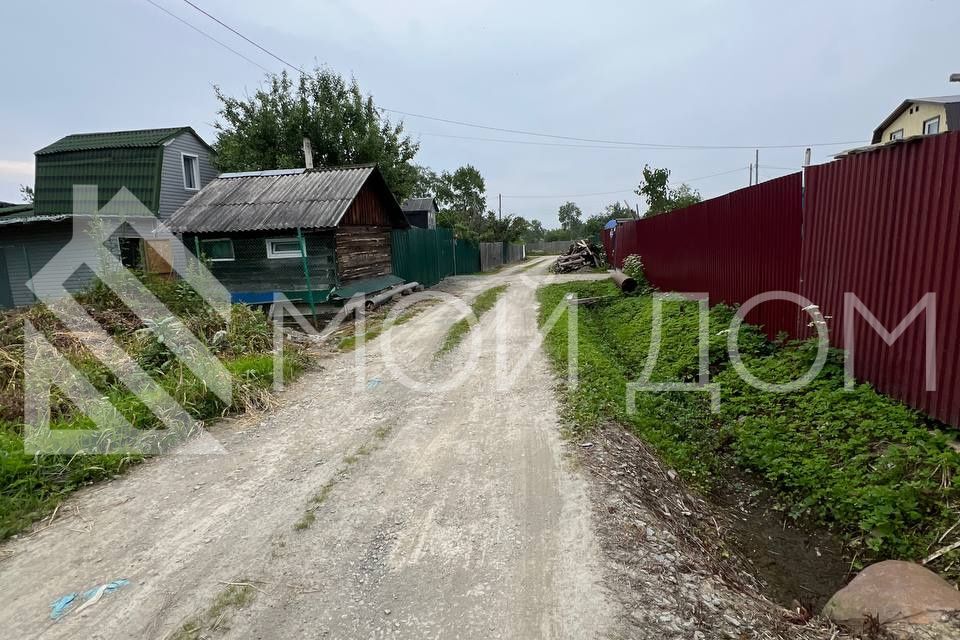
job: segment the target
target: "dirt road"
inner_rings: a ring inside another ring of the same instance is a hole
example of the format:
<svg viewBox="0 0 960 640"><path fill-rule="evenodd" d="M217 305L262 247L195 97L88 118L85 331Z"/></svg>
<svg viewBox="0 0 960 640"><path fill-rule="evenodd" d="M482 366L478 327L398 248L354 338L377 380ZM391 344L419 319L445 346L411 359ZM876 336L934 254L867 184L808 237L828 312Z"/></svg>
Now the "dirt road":
<svg viewBox="0 0 960 640"><path fill-rule="evenodd" d="M215 425L211 430L226 452L221 455L173 455L151 460L123 477L78 493L64 504L52 526L2 546L0 627L7 638L371 638L590 638L606 636L612 614L602 582L600 552L592 524L586 482L567 457L558 429L555 383L541 350L528 348L537 334L534 289L526 276L545 272L545 260L531 270L509 269L495 276L450 279L444 287L467 300L491 285L512 282L504 296L459 349L437 361L433 355L457 311L446 305L434 307L395 330L391 343L394 366L380 347L383 337L368 346L359 378L356 354L345 353L323 362L323 370L308 374L283 393L276 410ZM50 603L58 597L122 577L131 583L55 623L50 618ZM514 384L503 384L512 366L523 364ZM465 366L471 346L479 356L474 367ZM410 390L401 378L415 379L424 390ZM462 373L459 385L447 384Z"/></svg>

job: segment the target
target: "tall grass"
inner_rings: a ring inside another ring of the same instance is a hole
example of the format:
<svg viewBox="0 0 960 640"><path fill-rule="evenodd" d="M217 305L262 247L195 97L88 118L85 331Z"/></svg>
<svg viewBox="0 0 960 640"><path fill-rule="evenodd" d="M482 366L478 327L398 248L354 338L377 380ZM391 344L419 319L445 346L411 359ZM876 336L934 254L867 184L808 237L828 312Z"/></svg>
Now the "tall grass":
<svg viewBox="0 0 960 640"><path fill-rule="evenodd" d="M50 513L66 495L78 488L117 475L143 459L141 455L111 454L55 455L26 455L24 451L24 324L28 321L138 430L163 434L164 424L96 357L87 335L77 335L67 329L46 306L38 305L0 314L0 506L0 539L8 537ZM203 421L265 405L273 382L272 327L265 315L238 304L232 307L229 325L183 282L144 278L145 284L224 365L232 378L232 401L226 404L173 355L154 327L147 327L106 287L98 283L77 298L87 313L147 372L157 385L176 400L194 420ZM50 425L52 429L93 429L93 422L77 410L64 394L55 389L51 395ZM283 375L290 378L305 367L306 358L296 347L286 346Z"/></svg>

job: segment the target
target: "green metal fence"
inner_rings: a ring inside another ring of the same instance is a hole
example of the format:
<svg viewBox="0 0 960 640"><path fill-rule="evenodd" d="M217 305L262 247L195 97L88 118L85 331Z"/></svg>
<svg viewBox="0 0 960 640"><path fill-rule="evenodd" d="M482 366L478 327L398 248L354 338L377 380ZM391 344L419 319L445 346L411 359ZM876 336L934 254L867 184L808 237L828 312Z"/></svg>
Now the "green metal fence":
<svg viewBox="0 0 960 640"><path fill-rule="evenodd" d="M478 247L463 240L455 239L451 230L446 228L424 229L414 227L403 231L394 231L391 238L392 246L392 262L394 274L408 281L415 281L425 286L435 286L445 277L478 272L480 263Z"/></svg>

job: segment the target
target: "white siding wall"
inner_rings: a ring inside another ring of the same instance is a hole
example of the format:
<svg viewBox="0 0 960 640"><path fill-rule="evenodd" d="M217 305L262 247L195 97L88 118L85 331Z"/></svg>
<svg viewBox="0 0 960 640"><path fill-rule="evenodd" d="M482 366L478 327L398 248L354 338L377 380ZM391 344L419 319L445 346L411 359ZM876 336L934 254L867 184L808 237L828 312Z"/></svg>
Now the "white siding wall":
<svg viewBox="0 0 960 640"><path fill-rule="evenodd" d="M218 175L217 171L212 162L209 150L198 139L187 131L176 137L164 148L164 152L159 207L159 216L161 220L166 220L197 191L188 191L184 187L181 153L197 155L199 159L200 187L202 188Z"/></svg>

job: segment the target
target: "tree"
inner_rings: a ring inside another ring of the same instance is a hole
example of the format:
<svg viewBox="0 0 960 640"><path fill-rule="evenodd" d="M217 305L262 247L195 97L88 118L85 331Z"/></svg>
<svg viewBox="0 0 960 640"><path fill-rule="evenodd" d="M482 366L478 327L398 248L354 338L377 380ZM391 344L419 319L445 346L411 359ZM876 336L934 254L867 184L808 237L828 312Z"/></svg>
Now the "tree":
<svg viewBox="0 0 960 640"><path fill-rule="evenodd" d="M28 185L22 185L22 183L19 187L19 192L24 203L34 203L34 189Z"/></svg>
<svg viewBox="0 0 960 640"><path fill-rule="evenodd" d="M414 165L416 176L413 188L410 195L412 197L424 198L429 197L435 197L440 178L437 173L430 168L418 165Z"/></svg>
<svg viewBox="0 0 960 640"><path fill-rule="evenodd" d="M446 171L442 172L436 183L436 191L435 195L439 208L452 210L467 213L473 216L482 216L486 208L485 185L485 180L476 168L469 164L459 168L452 173Z"/></svg>
<svg viewBox="0 0 960 640"><path fill-rule="evenodd" d="M545 234L545 230L541 221L537 219L534 219L528 222L528 229L524 239L528 242L534 242L542 240Z"/></svg>
<svg viewBox="0 0 960 640"><path fill-rule="evenodd" d="M671 188L669 182L670 170L661 168L651 168L648 164L643 167L643 182L634 193L645 197L648 207L645 217L659 215L677 209L686 207L701 201L700 193L685 184L681 184L678 188Z"/></svg>
<svg viewBox="0 0 960 640"><path fill-rule="evenodd" d="M579 228L582 223L581 220L582 212L576 204L569 201L560 206L558 213L558 218L562 229L569 231L571 235Z"/></svg>
<svg viewBox="0 0 960 640"><path fill-rule="evenodd" d="M347 81L334 71L317 67L310 75L301 75L296 82L285 72L270 76L266 85L251 97L235 98L226 95L216 86L214 92L221 105L215 125L218 135L215 146L219 168L224 171L243 171L302 167L305 163L302 148L302 137L311 138L314 166L331 166L374 162L378 164L395 196L401 201L409 197L418 179L417 169L411 162L420 145L403 134L403 123L393 124L377 110L371 96L363 94L356 80Z"/></svg>
<svg viewBox="0 0 960 640"><path fill-rule="evenodd" d="M615 202L605 207L604 213L592 215L584 221L581 232L583 236L590 237L598 235L609 221L619 219L635 217L635 213L628 203Z"/></svg>
<svg viewBox="0 0 960 640"><path fill-rule="evenodd" d="M489 211L487 214L483 231L480 234L480 240L486 242L517 242L521 240L527 232L529 228L529 224L522 216L507 215L500 219L495 212Z"/></svg>

